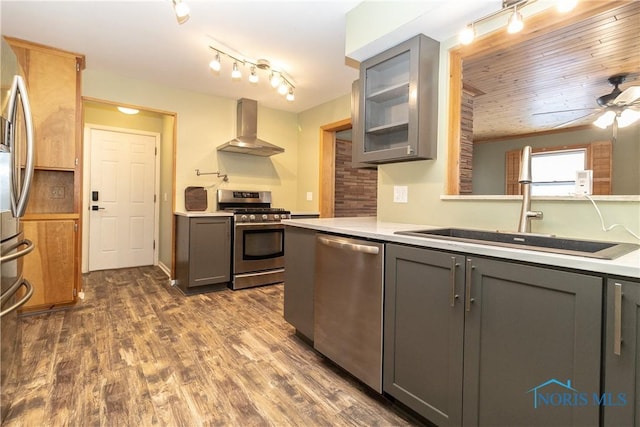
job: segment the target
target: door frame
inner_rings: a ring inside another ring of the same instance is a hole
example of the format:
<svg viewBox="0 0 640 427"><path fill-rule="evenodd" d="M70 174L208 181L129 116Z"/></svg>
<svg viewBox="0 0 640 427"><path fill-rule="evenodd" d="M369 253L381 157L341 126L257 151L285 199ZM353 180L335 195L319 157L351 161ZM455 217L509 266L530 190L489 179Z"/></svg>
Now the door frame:
<svg viewBox="0 0 640 427"><path fill-rule="evenodd" d="M319 209L321 218L329 218L334 217L335 197L335 156L336 132L352 128L352 122L350 118L327 124L320 127L319 148L320 155L319 180Z"/></svg>
<svg viewBox="0 0 640 427"><path fill-rule="evenodd" d="M82 190L83 194L82 200L86 202L86 211L90 211L91 199L90 177L91 161L91 130L99 130L149 136L155 137L155 161L154 184L154 230L153 234L155 243L153 250L153 265L158 265L159 259L159 249L158 245L159 239L159 203L158 196L160 189L160 156L158 155L161 140L160 133L139 130L94 124L92 123L84 123L83 136L84 145L83 156ZM87 220L82 222L82 273L89 273L89 238L90 216L86 215ZM81 206L81 216L85 216L85 208Z"/></svg>

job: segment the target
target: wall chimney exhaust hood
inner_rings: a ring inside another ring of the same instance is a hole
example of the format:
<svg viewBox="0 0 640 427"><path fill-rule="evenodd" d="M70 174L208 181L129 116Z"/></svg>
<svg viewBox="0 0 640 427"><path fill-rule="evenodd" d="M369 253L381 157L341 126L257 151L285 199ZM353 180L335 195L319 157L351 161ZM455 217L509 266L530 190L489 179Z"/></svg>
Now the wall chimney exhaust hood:
<svg viewBox="0 0 640 427"><path fill-rule="evenodd" d="M243 98L238 100L237 107L237 136L233 139L217 147L217 151L222 151L240 153L266 157L285 152L284 148L275 145L257 138L257 101L249 99Z"/></svg>

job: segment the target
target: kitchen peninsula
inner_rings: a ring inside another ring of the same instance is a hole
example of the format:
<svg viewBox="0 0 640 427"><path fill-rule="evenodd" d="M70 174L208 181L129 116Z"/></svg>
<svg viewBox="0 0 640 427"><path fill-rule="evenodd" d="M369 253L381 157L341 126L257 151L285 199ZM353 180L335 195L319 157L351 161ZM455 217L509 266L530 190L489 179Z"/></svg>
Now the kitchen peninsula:
<svg viewBox="0 0 640 427"><path fill-rule="evenodd" d="M402 235L395 232L436 228L423 225L382 222L373 217L284 220L287 240L284 313L285 319L295 327L298 335L315 346L314 334L317 330L317 297L319 269L346 271L357 266L340 265L339 257L331 266L317 256L323 236L344 237L343 249L348 250L354 239L384 243L383 303L379 311L382 319L383 393L436 425L547 425L553 422L564 425L630 425L638 400L635 392L638 382L636 343L640 342L640 333L635 316L640 305L640 250L636 249L613 260L598 259L434 238ZM539 408L533 398L540 387L557 386L558 382L599 398L579 408L570 405ZM624 402L606 401L611 396L623 396ZM349 310L358 312L362 307L350 306ZM345 297L353 291L345 285ZM602 409L604 424L598 420Z"/></svg>

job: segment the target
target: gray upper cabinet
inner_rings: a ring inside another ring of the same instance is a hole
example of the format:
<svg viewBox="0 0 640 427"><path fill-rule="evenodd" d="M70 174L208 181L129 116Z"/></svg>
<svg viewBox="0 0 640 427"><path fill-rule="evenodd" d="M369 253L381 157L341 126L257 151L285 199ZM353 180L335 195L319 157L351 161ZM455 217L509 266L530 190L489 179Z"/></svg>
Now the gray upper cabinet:
<svg viewBox="0 0 640 427"><path fill-rule="evenodd" d="M358 108L353 108L357 113L353 145L353 161L357 163L385 163L435 158L437 150L439 42L423 35L418 35L374 57L362 62L360 68Z"/></svg>
<svg viewBox="0 0 640 427"><path fill-rule="evenodd" d="M600 390L602 278L574 273L431 250L388 244L385 282L384 391L436 424L442 426L516 425L539 426L553 425L576 426L599 425L599 405L574 406L542 402L551 394L586 393L590 396Z"/></svg>
<svg viewBox="0 0 640 427"><path fill-rule="evenodd" d="M604 426L640 426L640 283L613 279L609 279L607 285L606 330L604 355L605 359L604 415Z"/></svg>

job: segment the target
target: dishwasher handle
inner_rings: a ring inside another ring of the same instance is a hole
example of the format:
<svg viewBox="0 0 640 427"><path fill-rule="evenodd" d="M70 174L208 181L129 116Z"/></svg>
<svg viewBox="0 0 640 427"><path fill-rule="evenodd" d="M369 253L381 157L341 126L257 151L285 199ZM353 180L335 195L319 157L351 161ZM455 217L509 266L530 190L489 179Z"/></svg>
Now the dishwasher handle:
<svg viewBox="0 0 640 427"><path fill-rule="evenodd" d="M350 251L359 252L376 255L380 253L380 248L377 246L371 246L369 245L352 243L346 240L337 238L330 238L318 236L318 241L324 245L336 248L350 250Z"/></svg>

